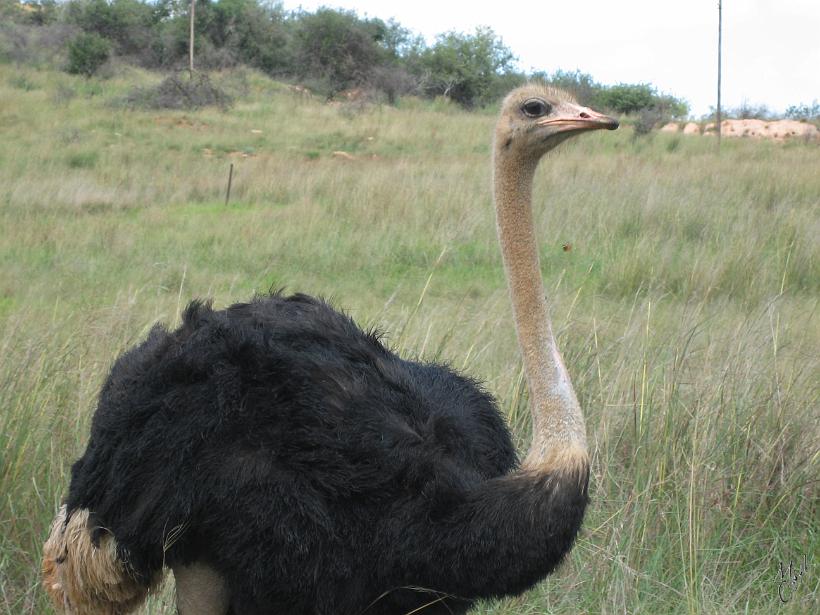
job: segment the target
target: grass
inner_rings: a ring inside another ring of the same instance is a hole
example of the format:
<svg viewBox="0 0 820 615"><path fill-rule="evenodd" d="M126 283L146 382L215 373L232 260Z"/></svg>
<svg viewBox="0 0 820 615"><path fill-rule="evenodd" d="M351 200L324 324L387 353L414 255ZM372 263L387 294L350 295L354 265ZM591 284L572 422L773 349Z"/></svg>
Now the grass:
<svg viewBox="0 0 820 615"><path fill-rule="evenodd" d="M253 72L244 75L250 93L230 111L167 112L127 111L115 104L133 84L149 85L159 78L133 69L102 82L0 66L0 418L0 614L51 613L38 583L39 552L52 516L66 490L71 462L82 452L100 384L114 358L160 320L173 324L189 298L208 296L220 307L275 286L330 296L363 324L384 328L393 347L405 354L444 360L483 379L506 413L522 449L527 442L526 396L496 241L490 193L489 138L494 117L416 101L357 112L301 98ZM587 135L549 156L536 177L535 198L544 274L562 350L587 417L592 453L591 505L580 540L561 571L524 596L481 605L475 613L809 613L817 610L820 552L817 515L820 252L820 147L800 142L782 144L725 139L720 156L709 138L659 135L634 141L627 127L615 133ZM778 565L807 556L810 567L787 605L778 601ZM171 587L153 598L142 613L172 614ZM229 164L235 165L230 206L223 206ZM341 149L355 156L354 161L332 156Z"/></svg>

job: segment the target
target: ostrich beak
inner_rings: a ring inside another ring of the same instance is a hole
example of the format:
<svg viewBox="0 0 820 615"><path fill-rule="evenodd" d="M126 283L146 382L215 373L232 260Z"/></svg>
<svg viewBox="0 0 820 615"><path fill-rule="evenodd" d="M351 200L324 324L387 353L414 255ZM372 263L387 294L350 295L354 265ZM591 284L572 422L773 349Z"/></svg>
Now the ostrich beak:
<svg viewBox="0 0 820 615"><path fill-rule="evenodd" d="M538 122L539 126L554 126L558 132L573 131L583 131L601 129L614 130L618 128L619 124L618 120L600 113L589 108L572 104L574 105L568 105L557 114Z"/></svg>

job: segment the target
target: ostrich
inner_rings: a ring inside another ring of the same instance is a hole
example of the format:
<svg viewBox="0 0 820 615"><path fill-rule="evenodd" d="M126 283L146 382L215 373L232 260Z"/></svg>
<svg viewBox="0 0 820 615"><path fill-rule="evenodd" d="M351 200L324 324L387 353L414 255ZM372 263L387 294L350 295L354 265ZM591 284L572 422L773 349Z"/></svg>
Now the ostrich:
<svg viewBox="0 0 820 615"><path fill-rule="evenodd" d="M571 548L586 510L589 465L583 416L553 336L541 276L531 205L532 180L540 158L564 140L583 131L618 128L618 121L581 106L563 92L530 83L511 92L504 101L494 134L494 186L498 233L529 390L533 429L530 450L519 464L506 426L493 400L477 382L440 365L402 359L325 302L305 295L275 293L217 311L199 300L188 305L178 330L155 326L146 340L117 359L102 389L86 452L73 466L69 492L44 547L44 585L60 612L76 615L119 615L137 608L168 566L176 576L178 612L184 615L340 615L466 612L476 599L521 593L551 572Z"/></svg>

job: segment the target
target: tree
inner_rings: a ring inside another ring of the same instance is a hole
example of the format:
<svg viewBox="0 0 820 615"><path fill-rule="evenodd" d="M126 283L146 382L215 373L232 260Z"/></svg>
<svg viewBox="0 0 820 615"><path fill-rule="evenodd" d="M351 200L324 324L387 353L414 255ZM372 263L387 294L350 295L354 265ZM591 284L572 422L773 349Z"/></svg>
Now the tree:
<svg viewBox="0 0 820 615"><path fill-rule="evenodd" d="M236 62L259 68L269 73L281 73L287 64L286 49L288 38L285 26L285 14L280 5L264 5L254 0L219 0L219 2L208 5L207 11L201 12L204 22L202 28L204 34L215 49L229 49Z"/></svg>
<svg viewBox="0 0 820 615"><path fill-rule="evenodd" d="M663 118L670 118L685 119L689 114L690 108L688 102L668 94L655 95L655 101L654 105L659 111Z"/></svg>
<svg viewBox="0 0 820 615"><path fill-rule="evenodd" d="M142 57L154 36L153 30L160 18L153 6L142 0L76 0L65 4L66 21L77 26L86 33L99 35L111 42L113 51L120 55Z"/></svg>
<svg viewBox="0 0 820 615"><path fill-rule="evenodd" d="M294 69L297 77L318 79L332 93L367 83L374 69L385 62L388 52L380 43L385 33L384 21L378 20L362 20L352 11L321 8L314 13L299 13L295 24L294 49Z"/></svg>
<svg viewBox="0 0 820 615"><path fill-rule="evenodd" d="M511 73L516 59L512 52L489 27L480 27L471 35L452 31L438 36L435 44L421 53L417 68L425 72L428 93L446 96L467 107L489 102L494 91L493 85L502 74Z"/></svg>
<svg viewBox="0 0 820 615"><path fill-rule="evenodd" d="M375 39L380 46L386 51L391 60L399 60L414 52L417 49L424 46L423 38L419 35L415 35L409 30L393 19L392 18L385 22L378 20L371 20L375 28Z"/></svg>

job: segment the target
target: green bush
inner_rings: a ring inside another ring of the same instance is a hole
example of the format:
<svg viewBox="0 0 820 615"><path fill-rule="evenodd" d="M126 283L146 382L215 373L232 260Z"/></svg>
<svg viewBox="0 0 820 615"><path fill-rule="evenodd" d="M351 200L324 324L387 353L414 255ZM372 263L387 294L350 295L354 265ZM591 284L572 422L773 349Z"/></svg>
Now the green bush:
<svg viewBox="0 0 820 615"><path fill-rule="evenodd" d="M684 119L688 116L690 108L686 101L667 94L655 95L655 102L654 107L659 110L663 117L668 118L673 118Z"/></svg>
<svg viewBox="0 0 820 615"><path fill-rule="evenodd" d="M280 73L285 69L288 59L287 47L289 39L285 24L285 14L281 5L260 3L256 0L222 0L207 5L207 11L197 8L198 14L203 13L199 28L216 49L222 48L230 50L237 63L255 67L270 73Z"/></svg>
<svg viewBox="0 0 820 615"><path fill-rule="evenodd" d="M580 104L585 105L593 105L596 98L603 88L601 85L594 81L591 75L584 73L579 70L571 71L564 71L559 69L551 75L536 75L541 79L556 87L568 92L573 95Z"/></svg>
<svg viewBox="0 0 820 615"><path fill-rule="evenodd" d="M119 55L142 55L152 39L154 25L158 23L163 14L161 10L163 3L159 3L155 6L144 0L70 0L65 7L65 20L69 23L77 26L88 34L97 34L111 42L115 52Z"/></svg>
<svg viewBox="0 0 820 615"><path fill-rule="evenodd" d="M626 114L634 113L644 109L652 108L655 104L656 95L653 87L648 84L626 84L622 83L606 88L599 92L595 99L596 104L602 107L619 113Z"/></svg>
<svg viewBox="0 0 820 615"><path fill-rule="evenodd" d="M87 33L78 35L69 45L67 72L74 74L81 74L89 77L95 74L105 62L109 59L111 51L111 45L108 40L96 34Z"/></svg>
<svg viewBox="0 0 820 615"><path fill-rule="evenodd" d="M385 24L380 20L362 20L354 12L324 8L320 8L314 13L301 13L297 15L294 42L294 70L300 78L311 78L323 82L332 93L368 83L375 68L383 64L387 58L387 52L379 43Z"/></svg>
<svg viewBox="0 0 820 615"><path fill-rule="evenodd" d="M689 106L686 101L667 94L659 94L650 84L619 84L612 86L605 86L595 81L592 76L579 70L571 71L558 70L551 75L544 72L533 73L532 78L541 80L570 93L582 104L622 114L643 114L638 120L644 125L650 124L653 116L658 121L674 118L685 118L689 112Z"/></svg>
<svg viewBox="0 0 820 615"><path fill-rule="evenodd" d="M452 31L439 36L433 46L422 51L416 63L415 70L426 75L427 81L427 92L434 96L443 95L467 107L471 107L487 103L498 97L501 88L494 87L500 79L512 75L515 58L512 52L490 28L476 28L475 34L466 34Z"/></svg>
<svg viewBox="0 0 820 615"><path fill-rule="evenodd" d="M646 111L645 118L655 114L658 118L667 119L671 117L682 118L688 116L689 106L687 102L667 94L658 94L653 86L649 84L626 84L622 83L613 86L602 87L594 97L593 104L605 109L624 114L634 114Z"/></svg>

